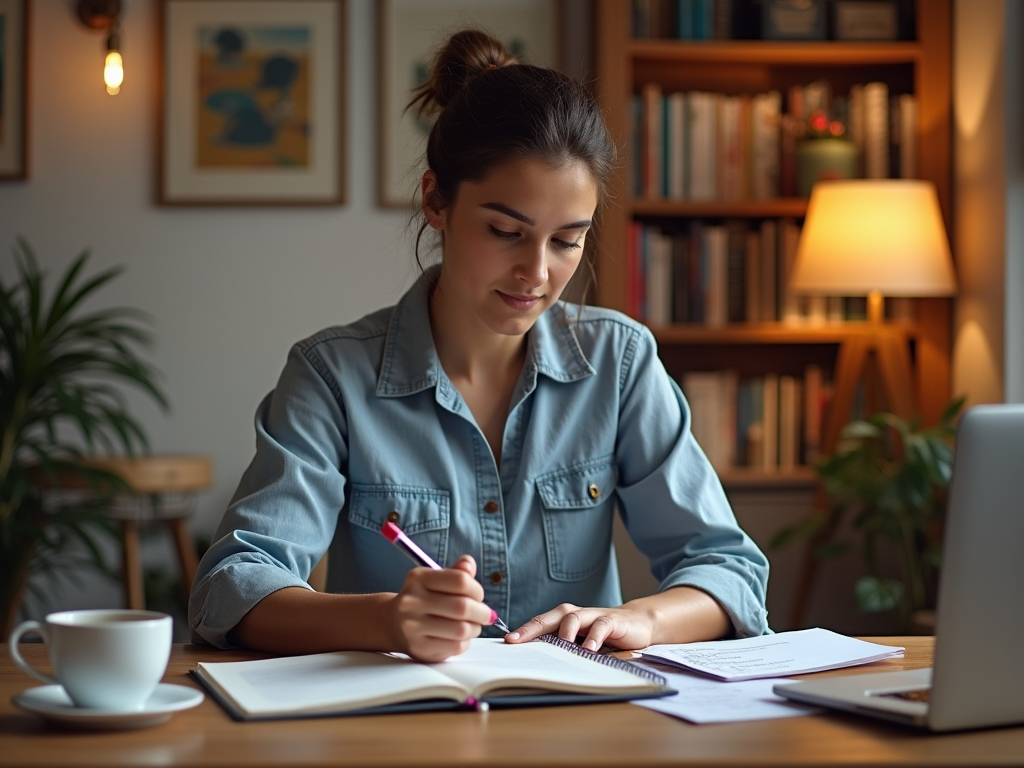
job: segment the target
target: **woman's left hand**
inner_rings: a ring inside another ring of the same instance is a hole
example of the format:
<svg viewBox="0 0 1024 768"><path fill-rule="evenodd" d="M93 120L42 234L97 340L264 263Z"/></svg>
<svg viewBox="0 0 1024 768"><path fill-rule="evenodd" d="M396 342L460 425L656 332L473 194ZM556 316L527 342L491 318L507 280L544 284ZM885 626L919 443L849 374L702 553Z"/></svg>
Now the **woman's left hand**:
<svg viewBox="0 0 1024 768"><path fill-rule="evenodd" d="M596 651L606 644L622 650L641 650L653 644L694 642L722 638L732 633L732 623L718 602L707 593L689 586L676 586L654 595L637 598L616 608L582 607L566 603L535 617L515 631L505 636L508 643L528 642L547 632L574 643L581 639L583 648Z"/></svg>
<svg viewBox="0 0 1024 768"><path fill-rule="evenodd" d="M530 641L543 634L549 633L573 642L583 636L582 647L595 651L607 644L623 650L636 650L645 648L652 644L654 629L652 617L645 611L632 608L627 605L616 608L582 608L565 602L552 610L535 617L504 638L510 643L520 643Z"/></svg>

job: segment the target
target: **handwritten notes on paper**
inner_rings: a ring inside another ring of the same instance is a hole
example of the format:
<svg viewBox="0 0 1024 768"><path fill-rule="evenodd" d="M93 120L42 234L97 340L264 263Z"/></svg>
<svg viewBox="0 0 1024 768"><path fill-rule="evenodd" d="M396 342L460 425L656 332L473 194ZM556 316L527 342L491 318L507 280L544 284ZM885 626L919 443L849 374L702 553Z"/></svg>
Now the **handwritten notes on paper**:
<svg viewBox="0 0 1024 768"><path fill-rule="evenodd" d="M686 670L700 673L722 681L734 682L809 673L863 664L890 658L902 657L904 648L867 642L818 628L741 639L694 643L650 646L641 653L642 658Z"/></svg>

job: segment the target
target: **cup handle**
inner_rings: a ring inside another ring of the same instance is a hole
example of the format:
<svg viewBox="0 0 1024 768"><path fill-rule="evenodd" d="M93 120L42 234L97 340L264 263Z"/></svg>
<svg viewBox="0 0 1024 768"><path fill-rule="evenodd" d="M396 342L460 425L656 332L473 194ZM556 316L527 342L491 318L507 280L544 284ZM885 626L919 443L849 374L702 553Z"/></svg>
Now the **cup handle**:
<svg viewBox="0 0 1024 768"><path fill-rule="evenodd" d="M39 671L30 666L21 656L18 646L19 641L22 635L29 632L35 632L43 638L45 644L48 640L44 624L37 621L30 620L21 623L13 629L9 638L9 652L16 665L22 670L28 674L45 683L59 685L59 681L55 678Z"/></svg>

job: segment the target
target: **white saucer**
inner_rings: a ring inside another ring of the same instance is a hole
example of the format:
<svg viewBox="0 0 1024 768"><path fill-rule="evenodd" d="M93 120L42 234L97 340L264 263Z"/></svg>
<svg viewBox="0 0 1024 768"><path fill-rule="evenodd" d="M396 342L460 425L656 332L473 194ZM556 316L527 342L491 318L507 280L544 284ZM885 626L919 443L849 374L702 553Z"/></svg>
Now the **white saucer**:
<svg viewBox="0 0 1024 768"><path fill-rule="evenodd" d="M186 686L161 683L140 710L125 711L83 708L76 707L60 685L47 685L29 689L14 696L11 701L23 710L39 715L49 720L82 728L111 729L143 728L166 722L175 712L195 707L204 700L204 693Z"/></svg>

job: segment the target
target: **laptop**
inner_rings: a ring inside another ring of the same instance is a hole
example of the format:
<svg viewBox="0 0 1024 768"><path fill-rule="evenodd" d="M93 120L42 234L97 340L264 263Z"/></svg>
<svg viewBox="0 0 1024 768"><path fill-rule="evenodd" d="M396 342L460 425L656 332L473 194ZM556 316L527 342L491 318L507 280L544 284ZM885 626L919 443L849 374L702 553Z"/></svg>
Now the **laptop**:
<svg viewBox="0 0 1024 768"><path fill-rule="evenodd" d="M795 701L839 709L939 731L979 728L1024 722L1024 563L1024 405L989 405L972 407L962 416L955 444L938 598L934 665L931 669L834 677L773 686L776 694Z"/></svg>

